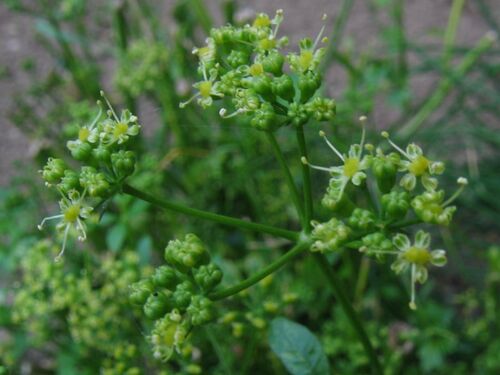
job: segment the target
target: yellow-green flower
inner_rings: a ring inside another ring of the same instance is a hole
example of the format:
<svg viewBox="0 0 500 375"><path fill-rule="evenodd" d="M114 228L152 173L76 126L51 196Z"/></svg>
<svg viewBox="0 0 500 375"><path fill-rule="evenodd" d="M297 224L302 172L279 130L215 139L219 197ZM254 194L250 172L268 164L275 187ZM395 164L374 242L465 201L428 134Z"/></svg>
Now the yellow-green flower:
<svg viewBox="0 0 500 375"><path fill-rule="evenodd" d="M433 161L427 158L423 153L422 149L417 145L413 143L409 144L405 151L398 146L389 138L389 134L386 132L382 132L382 136L386 138L391 145L407 159L400 161L399 170L403 172L408 172L400 179L400 185L409 191L414 190L418 177L426 190L435 190L438 185L437 179L431 176L443 174L444 170L444 163L439 161Z"/></svg>
<svg viewBox="0 0 500 375"><path fill-rule="evenodd" d="M330 183L330 187L335 187L335 189L329 189L329 199L337 202L341 199L347 184L351 181L355 186L359 186L366 178L366 173L364 172L369 166L370 158L367 156L363 156L363 152L365 137L364 123L367 118L363 117L360 119L363 124L363 129L360 144L355 144L351 145L347 154L341 154L326 137L324 132L320 130L320 136L323 137L327 144L342 161L344 165L331 167L323 167L315 165L309 163L305 157L301 158L302 163L308 165L313 169L325 171L331 173L332 177Z"/></svg>
<svg viewBox="0 0 500 375"><path fill-rule="evenodd" d="M411 268L411 300L409 304L411 309L416 309L415 296L415 285L417 281L422 284L428 279L428 272L427 267L430 265L441 267L445 265L447 261L445 250L440 249L436 250L429 250L431 238L429 233L419 230L415 236L413 245L406 235L400 233L395 236L392 241L394 245L399 251L395 252L398 258L392 263L391 268L396 274L403 272L409 267Z"/></svg>
<svg viewBox="0 0 500 375"><path fill-rule="evenodd" d="M81 195L77 190L70 190L67 197L63 195L61 200L59 203L61 211L60 214L44 218L38 227L39 230L42 230L44 225L47 221L59 219L60 221L56 227L58 230L63 232L63 241L61 250L55 260L58 261L64 253L70 229L73 227L78 234L78 240L83 242L86 238L86 228L84 220L88 218L93 208L85 204L84 200L85 196L85 193Z"/></svg>

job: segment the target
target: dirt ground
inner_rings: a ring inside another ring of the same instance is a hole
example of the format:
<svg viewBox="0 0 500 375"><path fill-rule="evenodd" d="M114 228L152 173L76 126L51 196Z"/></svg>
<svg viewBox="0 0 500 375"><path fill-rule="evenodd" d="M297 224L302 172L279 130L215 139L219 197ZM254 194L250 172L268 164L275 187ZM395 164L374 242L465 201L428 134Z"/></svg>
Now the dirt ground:
<svg viewBox="0 0 500 375"><path fill-rule="evenodd" d="M24 160L28 160L36 146L34 142L24 137L22 133L9 122L7 114L12 104L12 93L21 91L29 85L26 76L19 71L19 65L28 57L35 59L39 68L49 68L53 62L36 40L33 20L8 11L5 6L0 4L0 71L6 72L0 80L0 155L0 186L6 186ZM243 2L245 6L240 7L245 12L263 11L272 13L279 8L283 8L287 14L282 29L283 33L292 35L292 43L297 35L316 35L319 28L321 16L324 12L333 18L338 14L342 0L252 0ZM452 0L406 0L405 19L408 36L413 42L426 41L435 38L436 30L442 30L446 24ZM344 35L355 40L357 45L363 48L373 48L376 38L374 31L376 26L368 5L369 1L354 1L354 7ZM467 1L458 31L458 43L471 45L488 31L488 26L481 16L475 1ZM415 93L424 93L427 87L433 83L433 77L412 82ZM488 0L487 2L494 18L500 20L500 8L497 0ZM342 89L342 79L334 76L332 84ZM220 0L206 1L212 9L216 9ZM166 0L167 9L172 0Z"/></svg>

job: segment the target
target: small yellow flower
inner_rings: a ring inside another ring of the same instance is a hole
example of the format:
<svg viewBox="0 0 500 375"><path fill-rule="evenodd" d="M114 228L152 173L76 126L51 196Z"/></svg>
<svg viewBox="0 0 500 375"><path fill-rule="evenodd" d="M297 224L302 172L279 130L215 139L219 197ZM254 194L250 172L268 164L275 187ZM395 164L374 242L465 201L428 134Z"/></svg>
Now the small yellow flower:
<svg viewBox="0 0 500 375"><path fill-rule="evenodd" d="M86 239L86 232L85 221L90 215L93 208L89 206L85 205L84 199L85 197L85 193L81 195L77 190L70 190L67 197L63 195L61 200L59 203L61 211L60 214L44 218L38 227L39 231L43 229L44 224L48 221L59 219L60 221L56 228L63 232L63 238L62 249L55 259L58 262L64 253L70 229L73 227L78 232L78 240L83 241Z"/></svg>
<svg viewBox="0 0 500 375"><path fill-rule="evenodd" d="M401 178L400 183L401 186L410 191L414 189L418 178L420 178L422 184L426 190L431 191L436 189L438 185L437 179L431 176L443 174L444 170L444 163L437 161L432 161L425 156L421 148L417 145L413 143L409 144L405 151L398 146L389 138L389 134L386 132L382 132L382 136L386 138L391 145L391 146L408 159L400 162L400 171L406 171L408 172Z"/></svg>

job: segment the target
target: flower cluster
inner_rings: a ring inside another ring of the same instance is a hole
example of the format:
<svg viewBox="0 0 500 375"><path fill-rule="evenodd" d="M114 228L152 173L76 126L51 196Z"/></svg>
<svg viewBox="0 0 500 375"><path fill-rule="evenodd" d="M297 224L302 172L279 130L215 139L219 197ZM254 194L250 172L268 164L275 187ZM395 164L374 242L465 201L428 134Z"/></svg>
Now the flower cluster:
<svg viewBox="0 0 500 375"><path fill-rule="evenodd" d="M169 265L163 265L157 268L152 276L130 286L130 300L132 304L141 306L146 317L155 321L154 327L149 337L153 349L153 353L156 358L166 361L171 357L175 350L180 350L192 328L210 322L214 317L212 301L207 297L208 293L219 284L222 278L222 273L218 266L210 262L210 256L201 240L195 234L187 234L183 240L171 240L165 250L165 259Z"/></svg>
<svg viewBox="0 0 500 375"><path fill-rule="evenodd" d="M66 342L59 335L67 338L68 332L72 341L79 346L82 360L93 358L95 365L100 366L98 358L114 360L116 356L116 348L140 345L143 336L137 334L137 328L134 322L138 317L131 312L127 294L127 286L148 274L148 269L140 266L137 254L133 252L124 252L118 257L108 255L102 258L94 258L89 254L86 259L91 259L84 273L66 262L53 262L51 257L59 251L50 241L45 240L38 243L29 249L23 258L21 266L22 278L17 290L13 305L12 318L15 323L22 323L30 334L30 340L36 345L43 345ZM140 356L139 352L129 353L128 357L134 356L136 363Z"/></svg>
<svg viewBox="0 0 500 375"><path fill-rule="evenodd" d="M134 96L138 96L140 93L152 91L163 78L168 62L168 54L165 46L160 43L142 39L131 43L124 57L120 63L115 79L117 86Z"/></svg>
<svg viewBox="0 0 500 375"><path fill-rule="evenodd" d="M59 214L44 218L39 226L40 231L47 221L58 220L57 229L63 233L63 241L61 250L56 260L60 259L64 252L69 234L73 231L77 233L79 241L84 241L86 237L86 227L85 220L89 218L94 208L98 203L110 198L120 187L124 180L134 172L136 161L135 153L130 148L130 140L138 135L140 128L136 116L124 109L119 118L106 98L101 92L109 108L104 116L101 103L98 102L99 110L93 121L89 124L81 126L78 131L78 138L67 142L67 146L73 158L82 163L79 171L70 168L66 162L57 158L49 158L47 163L40 172L48 187L55 187L61 196Z"/></svg>
<svg viewBox="0 0 500 375"><path fill-rule="evenodd" d="M351 145L346 154L341 153L326 137L325 133L321 131L320 135L341 161L341 166L323 167L311 164L306 158L302 157L302 162L314 169L329 172L332 176L322 202L324 206L335 213L336 217L322 223L312 221L312 236L314 241L311 250L325 253L336 251L343 247L357 248L364 253L382 260L388 255L398 255L391 268L398 274L411 268L411 308L416 308L415 297L415 282L424 283L427 278L427 269L429 265L442 266L447 262L444 250L429 251L430 235L422 231L417 231L413 245L405 234L399 233L399 229L411 224L428 224L449 225L456 210L452 203L460 194L468 182L462 177L458 179L459 188L451 197L445 200L445 190L439 190L437 176L444 172L444 163L437 161L433 161L425 155L420 147L411 142L404 151L394 143L384 131L382 135L397 152L384 153L382 145L376 148L371 144L365 144L365 126L366 118L362 116L361 121L363 128L360 144ZM359 195L357 190L362 190L365 197L370 197L370 203L355 203Z"/></svg>
<svg viewBox="0 0 500 375"><path fill-rule="evenodd" d="M272 20L267 14L261 13L257 15L252 25L248 24L241 27L229 26L212 29L205 46L192 50L199 60L199 72L203 79L194 85L198 92L187 101L180 104L182 108L194 99L204 108L211 106L216 99L229 98L234 110L230 115L225 107L220 110L220 115L225 118L240 115L248 116L251 126L260 130L272 130L282 125L292 124L299 127L311 119L318 121L328 121L334 118L336 111L335 101L322 96L318 91L321 85L322 79L319 67L325 50L320 44L327 42L327 38L323 38L324 26L314 41L308 38L302 39L299 44L299 52L284 53L281 48L288 44L288 37L277 38L279 27L283 20L283 12L279 9Z"/></svg>

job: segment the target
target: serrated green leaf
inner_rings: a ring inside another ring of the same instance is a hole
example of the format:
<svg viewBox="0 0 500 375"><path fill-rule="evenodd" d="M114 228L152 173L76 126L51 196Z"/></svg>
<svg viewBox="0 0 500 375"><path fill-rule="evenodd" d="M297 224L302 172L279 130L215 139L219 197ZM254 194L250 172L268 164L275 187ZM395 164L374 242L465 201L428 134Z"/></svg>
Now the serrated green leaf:
<svg viewBox="0 0 500 375"><path fill-rule="evenodd" d="M274 353L279 357L283 364L290 373L294 375L326 375L330 373L328 360L319 341L306 327L285 318L275 318L271 323L269 334L269 343Z"/></svg>

